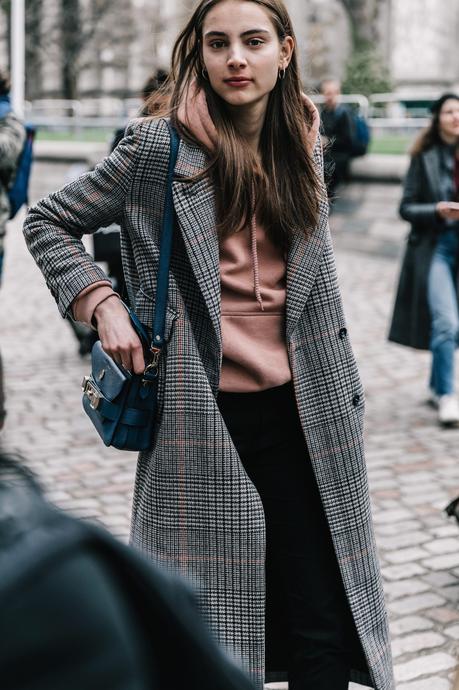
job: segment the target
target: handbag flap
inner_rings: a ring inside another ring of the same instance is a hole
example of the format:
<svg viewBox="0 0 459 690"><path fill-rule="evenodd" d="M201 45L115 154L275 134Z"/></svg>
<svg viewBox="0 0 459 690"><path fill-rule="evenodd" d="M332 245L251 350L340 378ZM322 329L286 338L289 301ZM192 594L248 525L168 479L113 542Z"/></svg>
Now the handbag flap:
<svg viewBox="0 0 459 690"><path fill-rule="evenodd" d="M130 374L122 369L102 348L100 341L96 341L92 349L91 357L92 361L92 376L96 385L107 400L112 401L120 394L124 385L130 379Z"/></svg>

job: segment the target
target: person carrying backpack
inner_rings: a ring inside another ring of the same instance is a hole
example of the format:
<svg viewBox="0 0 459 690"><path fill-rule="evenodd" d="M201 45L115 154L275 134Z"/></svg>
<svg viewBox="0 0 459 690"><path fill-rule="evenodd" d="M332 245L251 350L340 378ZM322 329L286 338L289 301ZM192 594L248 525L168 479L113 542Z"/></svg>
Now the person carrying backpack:
<svg viewBox="0 0 459 690"><path fill-rule="evenodd" d="M340 82L336 79L324 79L320 85L320 91L324 98L324 103L321 110L321 120L325 150L325 166L328 173L327 187L330 199L333 200L337 189L348 177L350 162L352 158L359 157L366 154L370 140L370 132L368 124L363 116L340 102L341 88Z"/></svg>
<svg viewBox="0 0 459 690"><path fill-rule="evenodd" d="M23 148L26 137L25 128L18 118L12 112L9 95L10 89L10 82L6 72L0 69L0 283L1 285L4 250L4 239L6 231L6 224L11 216L11 209L8 191L11 181L16 172L17 164ZM5 401L3 381L3 370L0 356L0 431L3 427L5 415Z"/></svg>
<svg viewBox="0 0 459 690"><path fill-rule="evenodd" d="M6 72L0 69L0 282L1 282L4 248L4 239L6 231L6 224L11 216L11 208L8 190L16 172L17 166L26 138L26 131L24 125L12 111L9 97L10 87L10 81Z"/></svg>
<svg viewBox="0 0 459 690"><path fill-rule="evenodd" d="M353 138L353 127L350 112L339 101L341 90L339 81L332 79L328 79L321 82L320 89L321 93L324 97L324 102L321 112L321 120L325 150L325 168L328 173L327 187L330 200L334 197L338 186L345 181L348 175L349 165L352 156Z"/></svg>

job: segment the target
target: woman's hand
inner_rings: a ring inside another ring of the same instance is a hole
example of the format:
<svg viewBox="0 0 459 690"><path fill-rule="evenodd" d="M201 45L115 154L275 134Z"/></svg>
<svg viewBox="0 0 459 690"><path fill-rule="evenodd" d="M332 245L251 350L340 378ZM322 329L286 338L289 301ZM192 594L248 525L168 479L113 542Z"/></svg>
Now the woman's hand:
<svg viewBox="0 0 459 690"><path fill-rule="evenodd" d="M437 213L442 219L455 221L459 219L459 203L453 202L442 201L437 203L436 208Z"/></svg>
<svg viewBox="0 0 459 690"><path fill-rule="evenodd" d="M113 359L125 369L141 375L145 369L145 364L142 344L132 325L127 311L117 296L113 295L99 304L94 311L98 331L102 347Z"/></svg>

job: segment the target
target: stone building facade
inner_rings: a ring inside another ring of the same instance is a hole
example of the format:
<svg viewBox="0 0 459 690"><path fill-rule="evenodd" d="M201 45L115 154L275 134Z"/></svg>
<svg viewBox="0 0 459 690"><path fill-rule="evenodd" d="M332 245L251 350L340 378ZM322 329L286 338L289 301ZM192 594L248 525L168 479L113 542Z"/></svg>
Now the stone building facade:
<svg viewBox="0 0 459 690"><path fill-rule="evenodd" d="M114 0L109 4L94 0L81 0L83 23L88 36L83 45L79 61L78 88L80 97L89 98L102 95L126 98L136 95L147 76L157 67L167 67L174 38L197 0ZM359 30L367 28L367 38L377 46L389 71L395 90L440 90L459 87L459 52L456 48L459 35L459 0L367 0L356 4L360 13L354 18ZM320 79L328 75L344 76L346 62L352 50L352 22L341 0L285 0L291 15L296 32L303 77L306 87L315 87ZM60 65L62 55L58 32L58 0L41 0L41 25L30 39L26 92L29 99L62 96ZM0 10L0 63L7 63L7 47L6 32L1 30L7 22ZM106 9L98 18L96 9L101 6ZM89 27L92 16L94 25Z"/></svg>

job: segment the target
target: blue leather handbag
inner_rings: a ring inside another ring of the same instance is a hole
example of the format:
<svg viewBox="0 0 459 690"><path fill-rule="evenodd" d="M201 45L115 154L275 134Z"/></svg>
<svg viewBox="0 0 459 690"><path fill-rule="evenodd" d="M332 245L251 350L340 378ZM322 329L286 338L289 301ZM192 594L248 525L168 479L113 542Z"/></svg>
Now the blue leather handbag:
<svg viewBox="0 0 459 690"><path fill-rule="evenodd" d="M151 343L147 331L134 312L126 307L130 315L132 325L141 339L147 364L143 374L139 375L131 373L115 362L103 349L99 340L94 344L91 355L91 375L85 376L82 384L83 394L83 407L106 446L112 446L118 449L136 451L147 450L152 446L157 408L159 364L164 344L165 320L166 314L170 259L175 218L172 195L172 181L179 145L179 137L170 124L170 151L164 213L161 236L155 310L153 320Z"/></svg>

